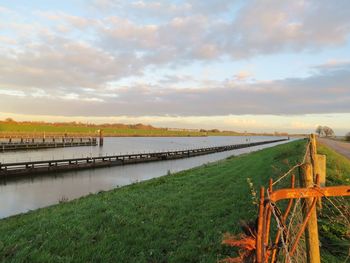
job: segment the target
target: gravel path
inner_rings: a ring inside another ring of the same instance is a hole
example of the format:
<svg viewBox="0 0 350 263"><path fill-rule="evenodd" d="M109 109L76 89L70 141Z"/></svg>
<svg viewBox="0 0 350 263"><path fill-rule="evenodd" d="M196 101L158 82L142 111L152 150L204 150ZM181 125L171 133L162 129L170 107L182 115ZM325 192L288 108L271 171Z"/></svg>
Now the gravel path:
<svg viewBox="0 0 350 263"><path fill-rule="evenodd" d="M334 150L348 158L350 161L350 144L349 142L345 142L328 139L322 138L317 139L322 143L326 145Z"/></svg>

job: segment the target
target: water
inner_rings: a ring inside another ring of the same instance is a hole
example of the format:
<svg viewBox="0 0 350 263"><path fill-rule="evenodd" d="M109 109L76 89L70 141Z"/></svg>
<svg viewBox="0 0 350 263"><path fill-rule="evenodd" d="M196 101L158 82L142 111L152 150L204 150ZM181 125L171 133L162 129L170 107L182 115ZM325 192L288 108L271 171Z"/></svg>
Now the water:
<svg viewBox="0 0 350 263"><path fill-rule="evenodd" d="M9 216L58 203L61 200L70 200L103 190L109 190L121 186L161 176L171 172L175 172L191 168L231 156L249 152L284 143L280 142L248 148L183 159L123 166L110 167L88 170L66 172L53 175L44 175L37 177L29 177L7 182L0 185L0 218ZM10 162L49 159L57 159L87 156L109 155L123 153L150 152L168 150L177 150L234 144L270 140L274 137L250 137L236 136L234 137L165 137L143 137L105 138L105 145L101 147L88 147L60 148L41 150L0 153L0 162Z"/></svg>

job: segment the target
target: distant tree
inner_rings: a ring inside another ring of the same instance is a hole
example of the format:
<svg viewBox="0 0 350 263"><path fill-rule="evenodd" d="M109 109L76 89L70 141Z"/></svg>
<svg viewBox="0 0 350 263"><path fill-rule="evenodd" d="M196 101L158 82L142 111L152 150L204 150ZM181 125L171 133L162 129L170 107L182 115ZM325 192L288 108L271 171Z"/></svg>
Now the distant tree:
<svg viewBox="0 0 350 263"><path fill-rule="evenodd" d="M348 141L350 141L350 132L348 132L345 136L345 140Z"/></svg>
<svg viewBox="0 0 350 263"><path fill-rule="evenodd" d="M315 131L320 137L322 133L323 135L323 128L320 124L316 129Z"/></svg>
<svg viewBox="0 0 350 263"><path fill-rule="evenodd" d="M323 129L323 131L326 137L329 137L334 136L334 132L330 127L326 126L324 126Z"/></svg>
<svg viewBox="0 0 350 263"><path fill-rule="evenodd" d="M16 122L11 118L7 118L6 117L5 122Z"/></svg>

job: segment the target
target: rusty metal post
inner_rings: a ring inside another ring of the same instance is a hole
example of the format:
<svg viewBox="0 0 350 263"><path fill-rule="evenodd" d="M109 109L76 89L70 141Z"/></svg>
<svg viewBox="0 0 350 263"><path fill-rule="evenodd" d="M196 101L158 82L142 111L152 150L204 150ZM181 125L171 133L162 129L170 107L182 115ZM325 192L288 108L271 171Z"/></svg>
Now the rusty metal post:
<svg viewBox="0 0 350 263"><path fill-rule="evenodd" d="M305 233L306 241L306 245L307 259L309 263L320 263L320 255L319 246L318 229L317 220L316 207L312 207L312 203L313 199L308 197L305 201L304 218L308 217L308 212L310 213L310 217L307 226L307 230ZM301 186L307 188L312 188L314 185L312 165L308 163L302 165L301 169L300 180Z"/></svg>
<svg viewBox="0 0 350 263"><path fill-rule="evenodd" d="M258 263L262 263L263 255L263 235L264 211L264 194L265 188L261 186L260 193L259 211L258 222L257 230L256 247L256 262Z"/></svg>
<svg viewBox="0 0 350 263"><path fill-rule="evenodd" d="M269 241L270 225L271 217L272 212L270 207L267 207L266 219L265 230L265 235L264 239L265 249L268 245ZM273 180L271 177L269 181L269 186L268 190L269 194L271 194L273 190ZM264 253L266 256L266 252L264 248Z"/></svg>

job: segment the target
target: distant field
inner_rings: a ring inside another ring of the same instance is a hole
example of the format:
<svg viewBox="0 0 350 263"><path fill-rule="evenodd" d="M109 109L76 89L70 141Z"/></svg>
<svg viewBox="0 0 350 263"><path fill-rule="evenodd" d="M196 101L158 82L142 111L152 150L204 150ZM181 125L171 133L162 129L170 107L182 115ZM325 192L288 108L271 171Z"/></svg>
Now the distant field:
<svg viewBox="0 0 350 263"><path fill-rule="evenodd" d="M148 126L141 126L141 128L119 127L92 126L86 125L60 124L60 125L41 123L14 123L0 122L0 136L41 136L45 133L46 135L67 134L73 135L92 136L97 134L97 130L102 129L104 136L217 136L240 135L236 132L227 132L209 131L205 132L195 131L185 131L169 130L165 128L142 128Z"/></svg>

